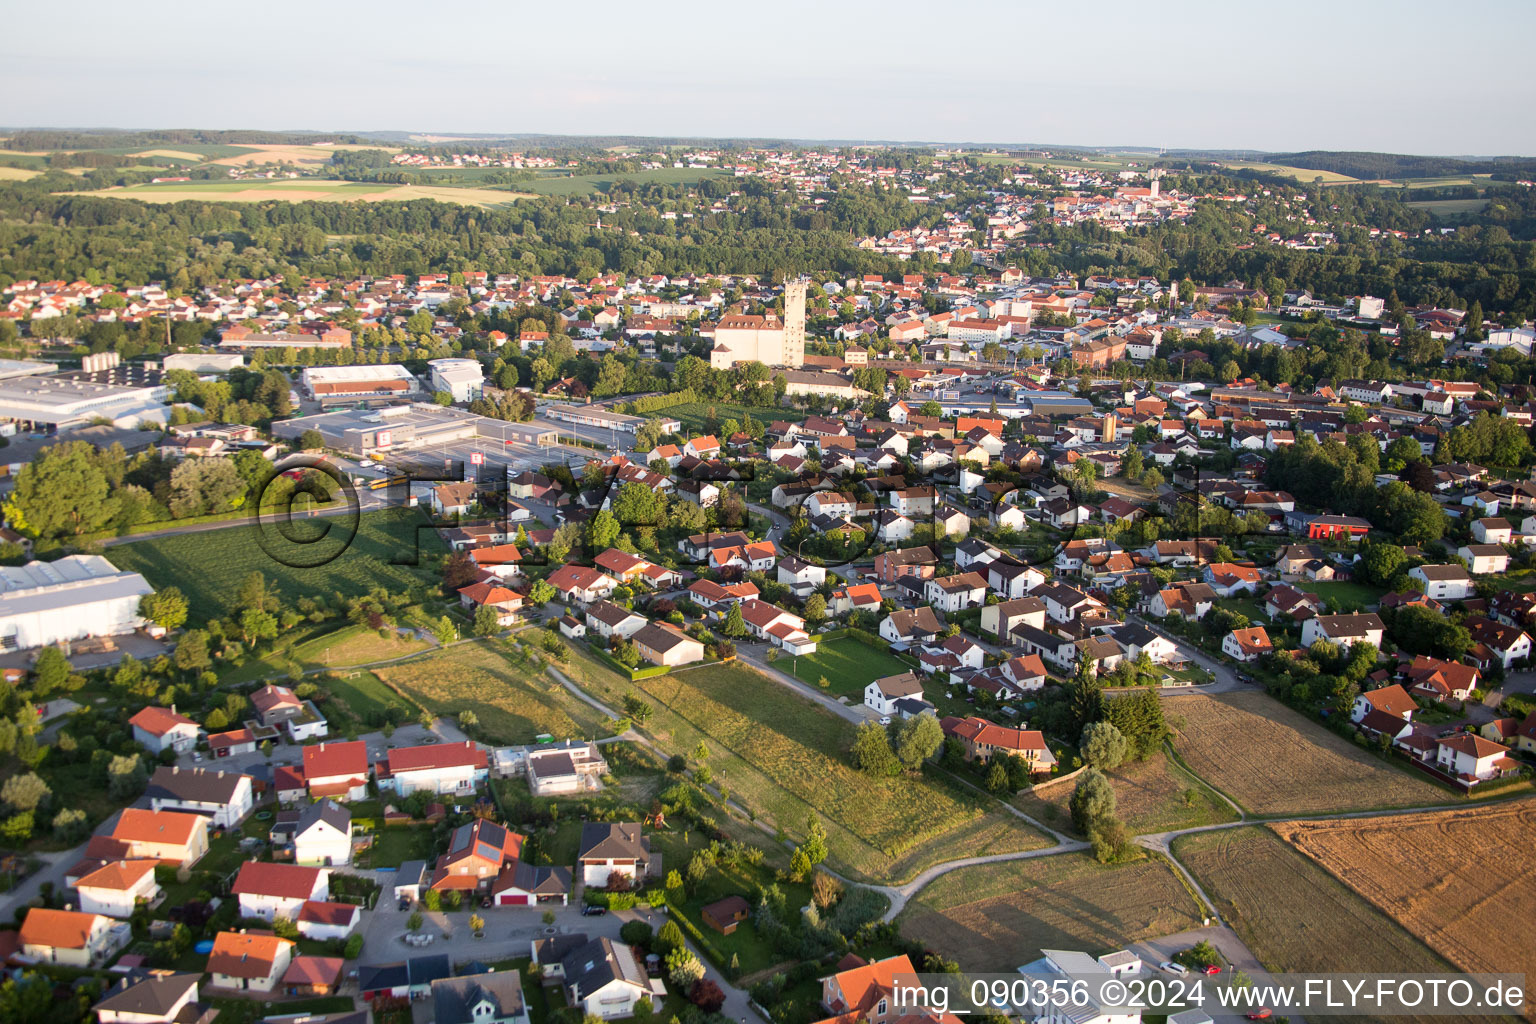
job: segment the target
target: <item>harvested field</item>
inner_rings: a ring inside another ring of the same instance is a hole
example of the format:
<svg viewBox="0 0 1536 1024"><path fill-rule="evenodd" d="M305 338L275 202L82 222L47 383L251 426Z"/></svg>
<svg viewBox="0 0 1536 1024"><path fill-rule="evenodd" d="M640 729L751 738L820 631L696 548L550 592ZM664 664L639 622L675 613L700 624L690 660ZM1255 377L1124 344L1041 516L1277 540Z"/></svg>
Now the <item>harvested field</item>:
<svg viewBox="0 0 1536 1024"><path fill-rule="evenodd" d="M1286 843L1266 826L1257 825L1186 835L1175 840L1172 853L1187 868L1267 970L1285 972L1442 970L1445 966L1431 950Z"/></svg>
<svg viewBox="0 0 1536 1024"><path fill-rule="evenodd" d="M854 725L742 666L706 666L633 684L656 708L645 728L666 751L689 752L702 740L711 750L709 765L716 780L726 784L731 797L792 837L802 836L812 812L825 823L832 867L861 880L902 881L933 863L961 857L1035 849L1049 845L1048 839L1015 816L992 808L990 800L928 774L879 779L854 769L847 756L854 737ZM581 666L584 676L596 672L589 666Z"/></svg>
<svg viewBox="0 0 1536 1024"><path fill-rule="evenodd" d="M1456 966L1469 972L1520 972L1536 977L1536 886L1530 878L1531 851L1536 845L1536 800L1466 810L1334 821L1280 823L1272 827L1279 835Z"/></svg>
<svg viewBox="0 0 1536 1024"><path fill-rule="evenodd" d="M0 166L0 181L12 181L27 180L37 176L43 172L32 169L4 166Z"/></svg>
<svg viewBox="0 0 1536 1024"><path fill-rule="evenodd" d="M1176 839L1172 850L1266 970L1273 972L1435 973L1451 971L1450 966L1421 942L1262 825L1191 834ZM1353 1017L1355 1021L1385 1020L1397 1024L1466 1024L1490 1018L1443 1016L1421 1018L1396 1016L1388 1018Z"/></svg>
<svg viewBox="0 0 1536 1024"><path fill-rule="evenodd" d="M1163 753L1159 752L1143 761L1128 762L1108 773L1117 798L1117 813L1131 834L1146 834L1232 821L1239 817L1226 802L1198 782ZM1067 806L1076 782L1066 781L1046 789L1038 796L1027 789L1014 798L1015 806L1055 829L1076 835Z"/></svg>
<svg viewBox="0 0 1536 1024"><path fill-rule="evenodd" d="M903 935L957 959L963 969L985 972L1007 972L1038 957L1042 948L1082 949L1098 954L1133 942L1200 927L1201 910L1172 870L1163 860L1151 858L1115 867L1101 866L1086 853L1071 853L1033 859L963 868L943 875L918 893L898 918Z"/></svg>
<svg viewBox="0 0 1536 1024"><path fill-rule="evenodd" d="M574 738L595 739L609 734L605 717L583 701L578 700L551 678L525 664L515 663L511 644L502 640L455 645L410 661L373 670L376 677L439 716L456 718L466 710L474 713L479 723L479 738L499 745L532 743L537 735L547 733L559 739Z"/></svg>
<svg viewBox="0 0 1536 1024"><path fill-rule="evenodd" d="M1251 813L1261 815L1304 814L1455 803L1458 797L1375 757L1265 695L1251 691L1208 696L1181 696L1165 701L1166 714L1175 731L1174 750L1195 774L1233 799Z"/></svg>
<svg viewBox="0 0 1536 1024"><path fill-rule="evenodd" d="M201 154L179 150L169 149L142 150L128 155L143 157L157 157L199 163L203 162L205 158Z"/></svg>
<svg viewBox="0 0 1536 1024"><path fill-rule="evenodd" d="M248 151L240 154L220 157L210 162L218 165L237 166L270 163L316 164L329 162L336 147L329 145L308 146L304 145L251 145L240 147Z"/></svg>

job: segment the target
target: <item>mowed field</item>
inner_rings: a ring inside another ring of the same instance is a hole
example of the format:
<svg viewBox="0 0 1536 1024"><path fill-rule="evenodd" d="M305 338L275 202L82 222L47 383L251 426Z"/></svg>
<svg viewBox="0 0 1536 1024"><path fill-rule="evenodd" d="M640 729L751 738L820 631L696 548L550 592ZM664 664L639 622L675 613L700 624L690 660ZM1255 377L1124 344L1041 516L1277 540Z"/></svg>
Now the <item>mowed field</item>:
<svg viewBox="0 0 1536 1024"><path fill-rule="evenodd" d="M1389 765L1265 695L1252 692L1183 696L1165 700L1165 711L1175 731L1174 749L1195 774L1227 795L1249 812L1260 815L1302 814L1455 803L1458 798L1426 781Z"/></svg>
<svg viewBox="0 0 1536 1024"><path fill-rule="evenodd" d="M5 166L0 166L0 181L15 181L26 180L40 175L42 171L33 169Z"/></svg>
<svg viewBox="0 0 1536 1024"><path fill-rule="evenodd" d="M1522 972L1536 978L1536 886L1530 874L1531 849L1536 848L1536 801L1523 801L1466 810L1341 821L1287 822L1272 826L1279 835L1457 967L1470 972Z"/></svg>
<svg viewBox="0 0 1536 1024"><path fill-rule="evenodd" d="M441 186L389 185L316 178L295 179L204 181L149 183L104 189L78 194L131 199L156 203L172 203L186 201L246 202L271 201L403 201L417 199L431 199L443 202L485 207L507 205L528 194L499 189Z"/></svg>
<svg viewBox="0 0 1536 1024"><path fill-rule="evenodd" d="M863 689L873 680L910 671L911 667L884 650L880 650L850 636L819 644L815 654L796 658L781 658L774 666L813 686L818 686L821 678L827 678L829 685L827 692L834 695L848 695L856 700L862 699Z"/></svg>
<svg viewBox="0 0 1536 1024"><path fill-rule="evenodd" d="M981 972L1007 972L1038 957L1042 948L1081 949L1096 955L1137 941L1200 927L1201 910L1172 869L1163 860L1150 858L1119 866L1101 866L1087 853L1078 852L962 868L939 877L914 897L897 919L904 936L957 959L963 969Z"/></svg>
<svg viewBox="0 0 1536 1024"><path fill-rule="evenodd" d="M1301 183L1313 183L1320 177L1325 185L1334 185L1356 183L1358 179L1341 173L1262 162L1223 161L1222 166L1233 169L1251 169L1291 177Z"/></svg>
<svg viewBox="0 0 1536 1024"><path fill-rule="evenodd" d="M249 574L259 570L288 604L303 596L362 595L379 586L397 593L421 584L436 585L438 577L424 566L447 549L436 530L429 528L424 513L413 509L391 509L363 514L349 544L345 516L297 522L293 530L312 537L329 524L332 533L312 543L287 543L271 529L240 526L152 538L111 546L107 556L119 569L141 572L156 589L173 584L188 597L190 625L199 626L233 612L238 589ZM400 564L415 560L423 565Z"/></svg>
<svg viewBox="0 0 1536 1024"><path fill-rule="evenodd" d="M855 726L744 666L706 666L633 684L656 710L644 727L665 751L687 753L703 740L713 753L708 763L716 781L724 783L732 798L755 812L758 818L794 837L803 836L810 814L816 813L826 825L832 867L855 878L892 882L907 879L931 863L967 856L1035 849L1049 845L1049 840L1016 816L988 807L989 800L924 774L879 779L855 770L848 758ZM585 665L579 671L588 676L597 669Z"/></svg>
<svg viewBox="0 0 1536 1024"><path fill-rule="evenodd" d="M572 738L593 739L609 735L605 716L571 694L551 677L509 660L511 645L503 640L459 644L397 665L375 668L374 676L439 716L455 718L464 711L474 712L484 739L497 744L530 744L542 733L561 739Z"/></svg>
<svg viewBox="0 0 1536 1024"><path fill-rule="evenodd" d="M1117 799L1117 813L1131 834L1146 834L1234 821L1239 816L1228 804L1159 751L1145 760L1128 762L1108 773ZM1068 807L1075 783L1068 781L1048 788L1038 795L1027 789L1013 798L1016 807L1059 830L1076 835Z"/></svg>

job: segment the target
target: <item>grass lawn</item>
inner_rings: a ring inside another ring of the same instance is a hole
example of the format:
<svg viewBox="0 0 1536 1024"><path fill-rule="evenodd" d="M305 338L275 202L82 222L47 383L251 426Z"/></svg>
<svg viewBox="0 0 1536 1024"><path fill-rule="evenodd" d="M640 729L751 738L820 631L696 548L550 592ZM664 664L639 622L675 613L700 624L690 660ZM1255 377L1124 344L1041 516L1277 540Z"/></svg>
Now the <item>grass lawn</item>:
<svg viewBox="0 0 1536 1024"><path fill-rule="evenodd" d="M358 596L380 586L396 592L424 584L436 585L435 557L447 550L436 530L427 527L426 515L414 509L390 509L362 514L350 545L344 542L347 532L344 517L299 524L320 529L330 524L330 533L316 543L292 545L268 530L262 531L274 554L265 551L254 526L230 527L212 534L198 533L165 536L113 546L109 557L120 570L141 572L153 587L178 586L189 600L189 625L198 626L231 613L240 584L253 572L261 572L286 604L312 594ZM296 568L284 562L312 564L321 556L335 553L331 560L311 568Z"/></svg>
<svg viewBox="0 0 1536 1024"><path fill-rule="evenodd" d="M432 860L435 850L433 838L434 831L431 827L393 826L379 829L374 835L373 844L365 857L366 867L373 869L398 866L408 860Z"/></svg>
<svg viewBox="0 0 1536 1024"><path fill-rule="evenodd" d="M830 684L828 693L861 699L865 686L873 680L910 671L910 666L888 653L870 646L852 637L844 637L819 644L816 654L799 657L781 657L773 666L813 686L819 686L819 678L826 677Z"/></svg>
<svg viewBox="0 0 1536 1024"><path fill-rule="evenodd" d="M397 658L427 650L431 646L428 642L391 632L388 638L362 625L353 625L295 646L290 656L307 667L343 667Z"/></svg>
<svg viewBox="0 0 1536 1024"><path fill-rule="evenodd" d="M1150 857L1124 865L1102 866L1086 853L1074 852L1030 860L981 865L951 871L920 891L897 918L904 936L957 959L962 969L992 972L1009 971L1036 958L1043 948L1083 949L1093 955L1124 947L1128 943L1200 926L1200 909L1167 863Z"/></svg>
<svg viewBox="0 0 1536 1024"><path fill-rule="evenodd" d="M789 836L802 836L812 813L821 817L828 831L831 867L857 878L898 882L931 863L963 856L1038 848L1046 844L1044 837L1013 815L993 809L991 800L929 774L876 779L855 769L847 759L854 735L854 725L740 665L708 666L634 684L656 708L645 729L667 751L690 752L702 741L710 748L709 767L734 798Z"/></svg>
<svg viewBox="0 0 1536 1024"><path fill-rule="evenodd" d="M1298 589L1318 595L1326 600L1332 600L1345 612L1361 611L1367 606L1375 606L1385 592L1383 589L1353 582L1333 581L1318 582L1303 580L1294 584Z"/></svg>
<svg viewBox="0 0 1536 1024"><path fill-rule="evenodd" d="M355 672L345 673L340 679L324 681L321 685L328 690L333 698L346 704L361 718L368 722L370 714L383 714L390 704L406 706L401 696L387 686L371 671L361 670Z"/></svg>
<svg viewBox="0 0 1536 1024"><path fill-rule="evenodd" d="M597 738L609 734L606 717L539 670L516 662L511 643L504 641L482 641L455 645L403 663L373 670L377 678L438 715L456 718L461 712L471 711L478 717L478 738L497 744L528 744L545 732L559 738Z"/></svg>
<svg viewBox="0 0 1536 1024"><path fill-rule="evenodd" d="M1117 801L1117 813L1131 834L1144 834L1232 821L1238 817L1228 804L1160 751L1145 760L1127 762L1108 773ZM1069 801L1076 783L1064 782L1036 794L1027 789L1013 798L1014 805L1057 830L1076 835L1069 810Z"/></svg>
<svg viewBox="0 0 1536 1024"><path fill-rule="evenodd" d="M672 406L653 415L679 419L682 433L691 436L703 433L712 408L716 420L734 419L741 423L750 414L754 419L765 426L775 420L796 421L804 420L806 414L802 411L784 408L751 407L727 402L695 402Z"/></svg>

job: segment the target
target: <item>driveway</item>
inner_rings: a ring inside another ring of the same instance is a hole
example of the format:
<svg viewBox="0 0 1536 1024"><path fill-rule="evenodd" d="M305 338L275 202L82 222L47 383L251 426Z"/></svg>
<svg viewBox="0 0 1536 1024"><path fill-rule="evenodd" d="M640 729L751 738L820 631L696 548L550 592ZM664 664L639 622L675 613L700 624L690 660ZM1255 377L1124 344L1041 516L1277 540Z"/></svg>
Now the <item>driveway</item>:
<svg viewBox="0 0 1536 1024"><path fill-rule="evenodd" d="M1233 969L1242 970L1257 987L1272 982L1270 976L1235 932L1221 923L1134 944L1128 948L1143 958L1142 977L1161 977L1169 979L1175 977L1158 970L1157 965L1202 941L1210 942L1223 957L1222 974L1209 979L1219 984L1227 982ZM1201 1008L1215 1021L1240 1021L1244 1019L1242 1012L1222 1012L1214 1000L1208 1000ZM1303 1017L1295 1013L1287 1015L1294 1024L1306 1024Z"/></svg>

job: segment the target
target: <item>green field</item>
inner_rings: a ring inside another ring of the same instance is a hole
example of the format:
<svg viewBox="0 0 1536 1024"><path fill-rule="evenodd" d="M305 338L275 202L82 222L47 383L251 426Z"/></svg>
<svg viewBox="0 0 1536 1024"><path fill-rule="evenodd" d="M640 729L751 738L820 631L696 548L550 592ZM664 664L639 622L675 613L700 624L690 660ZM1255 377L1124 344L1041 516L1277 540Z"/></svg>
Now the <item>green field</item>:
<svg viewBox="0 0 1536 1024"><path fill-rule="evenodd" d="M119 569L141 572L155 588L176 585L188 597L192 626L230 614L239 587L251 572L263 572L270 586L289 604L304 596L360 596L379 586L394 592L437 582L436 568L427 568L446 548L436 530L426 528L425 514L413 509L391 509L363 514L349 546L345 516L295 524L306 539L328 525L331 532L315 543L289 543L270 530L247 525L208 532L179 534L131 542L110 548L109 558ZM328 554L332 559L312 568L293 567L321 559ZM395 564L420 560L423 565Z"/></svg>
<svg viewBox="0 0 1536 1024"><path fill-rule="evenodd" d="M1358 611L1378 603L1384 591L1380 588L1373 587L1358 583L1341 581L1332 581L1318 582L1303 580L1293 584L1297 589L1316 594L1326 600L1334 600L1343 612Z"/></svg>
<svg viewBox="0 0 1536 1024"><path fill-rule="evenodd" d="M1450 216L1481 212L1488 204L1488 199L1445 199L1443 200L1431 200L1409 201L1406 205L1440 216Z"/></svg>
<svg viewBox="0 0 1536 1024"><path fill-rule="evenodd" d="M910 671L911 667L887 652L880 650L851 637L846 637L819 644L817 653L807 656L781 658L774 666L813 686L824 676L831 683L827 691L834 695L847 695L856 700L860 699L866 685L873 680Z"/></svg>
<svg viewBox="0 0 1536 1024"><path fill-rule="evenodd" d="M803 411L781 408L750 407L726 402L682 403L648 415L676 419L681 423L681 432L690 437L703 433L712 411L715 419L721 422L732 418L742 423L749 414L758 422L765 426L776 420L796 422L803 420L807 414Z"/></svg>
<svg viewBox="0 0 1536 1024"><path fill-rule="evenodd" d="M569 175L545 178L519 183L518 187L542 195L565 196L588 195L605 191L616 182L625 181L639 185L652 184L693 184L705 179L729 176L731 172L716 168L664 168L655 170L628 173Z"/></svg>
<svg viewBox="0 0 1536 1024"><path fill-rule="evenodd" d="M1044 837L1018 818L996 809L993 801L929 774L880 779L857 771L847 759L855 726L745 667L711 665L633 684L656 709L644 727L667 752L690 752L702 741L710 749L709 765L715 779L758 818L792 836L803 836L809 816L816 813L826 826L832 867L855 878L898 882L930 864L959 857L1033 849L1048 845Z"/></svg>
<svg viewBox="0 0 1536 1024"><path fill-rule="evenodd" d="M221 180L145 183L72 194L168 203L188 201L250 202L275 201L402 201L430 199L448 203L492 207L512 204L520 197L530 194L499 186L475 187L471 185L399 185L302 177L297 178Z"/></svg>
<svg viewBox="0 0 1536 1024"><path fill-rule="evenodd" d="M1229 168L1255 170L1278 175L1291 177L1301 183L1310 184L1320 178L1325 185L1355 184L1359 179L1339 173L1264 162L1232 161L1222 161L1222 165Z"/></svg>
<svg viewBox="0 0 1536 1024"><path fill-rule="evenodd" d="M405 706L400 696L383 683L370 671L361 670L342 674L339 679L325 681L322 685L335 699L343 702L367 722L369 713L383 714L389 705Z"/></svg>
<svg viewBox="0 0 1536 1024"><path fill-rule="evenodd" d="M513 645L505 641L483 641L455 645L403 663L373 670L373 676L439 716L457 718L463 711L473 712L479 722L476 737L499 745L532 743L538 735L547 733L559 739L572 738L597 739L611 734L606 717L539 670L514 661Z"/></svg>

